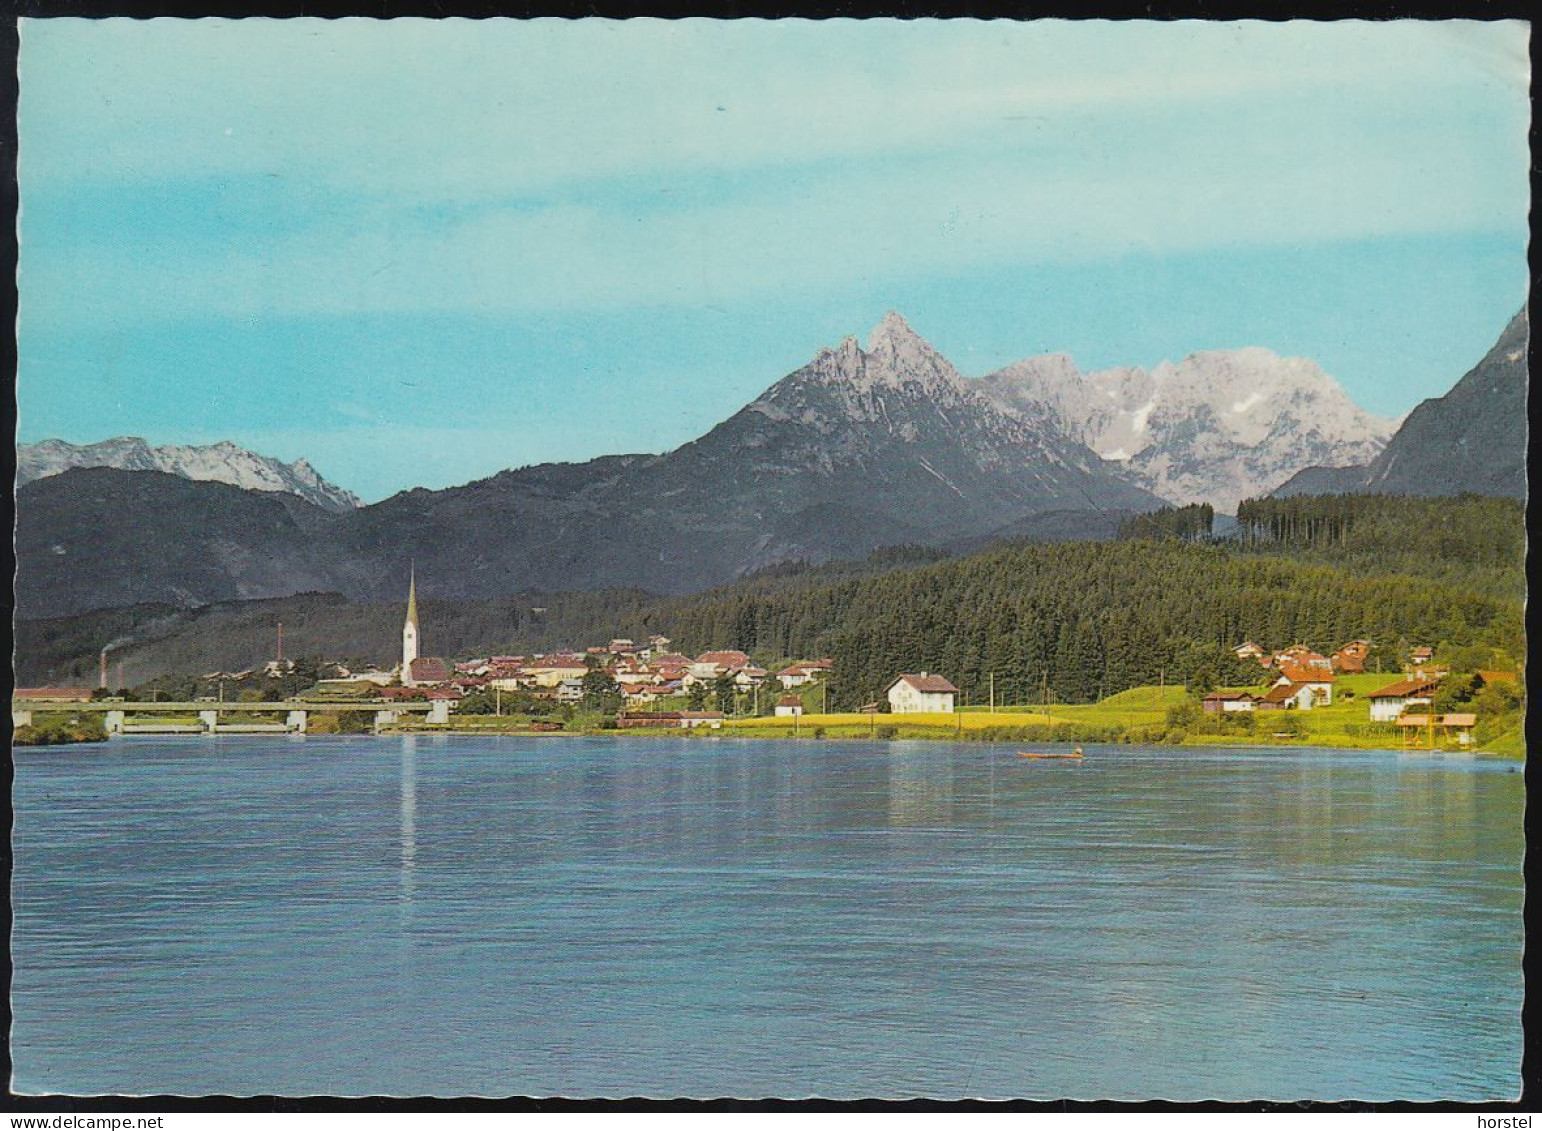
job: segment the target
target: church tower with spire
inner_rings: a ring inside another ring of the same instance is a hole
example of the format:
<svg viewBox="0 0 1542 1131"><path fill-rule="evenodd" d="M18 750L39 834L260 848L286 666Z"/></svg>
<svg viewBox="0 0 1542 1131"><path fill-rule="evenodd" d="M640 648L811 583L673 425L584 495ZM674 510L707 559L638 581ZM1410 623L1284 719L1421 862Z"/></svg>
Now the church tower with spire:
<svg viewBox="0 0 1542 1131"><path fill-rule="evenodd" d="M415 686L412 675L412 665L419 655L419 632L415 591L415 565L410 575L408 605L402 632L402 648L401 681L404 686L410 687Z"/></svg>

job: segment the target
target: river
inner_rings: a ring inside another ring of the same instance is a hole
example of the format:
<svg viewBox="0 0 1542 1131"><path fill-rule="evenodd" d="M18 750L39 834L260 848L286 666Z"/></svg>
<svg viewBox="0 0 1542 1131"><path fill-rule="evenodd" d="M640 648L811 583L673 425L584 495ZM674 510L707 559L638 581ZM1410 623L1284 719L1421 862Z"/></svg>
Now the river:
<svg viewBox="0 0 1542 1131"><path fill-rule="evenodd" d="M134 736L102 745L15 751L13 1089L24 1093L887 1097L1455 1100L1514 1098L1521 1087L1523 776L1513 764L1464 756L1362 751L1089 747L1084 763L1021 760L1013 747L955 743L627 738Z"/></svg>

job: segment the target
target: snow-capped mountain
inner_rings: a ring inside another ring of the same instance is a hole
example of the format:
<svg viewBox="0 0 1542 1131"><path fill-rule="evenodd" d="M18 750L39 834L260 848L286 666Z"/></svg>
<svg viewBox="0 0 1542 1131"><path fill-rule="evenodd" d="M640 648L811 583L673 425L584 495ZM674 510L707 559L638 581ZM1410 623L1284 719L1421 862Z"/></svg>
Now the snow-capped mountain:
<svg viewBox="0 0 1542 1131"><path fill-rule="evenodd" d="M1118 368L1083 374L1066 354L1045 355L1018 362L983 378L984 389L1004 408L1031 419L1052 421L1156 494L1174 503L1208 501L1220 511L1231 512L1242 498L1264 495L1305 467L1367 464L1381 452L1397 423L1374 416L1357 407L1335 379L1310 360L1282 357L1263 347L1194 353L1177 364L1165 361L1152 369Z"/></svg>
<svg viewBox="0 0 1542 1131"><path fill-rule="evenodd" d="M173 445L154 447L139 437L121 437L86 445L76 445L55 439L17 446L17 485L80 467L105 467L123 470L158 471L193 480L222 482L250 490L287 492L324 508L341 514L362 505L357 496L324 480L304 458L290 464L252 452L228 441L205 446Z"/></svg>

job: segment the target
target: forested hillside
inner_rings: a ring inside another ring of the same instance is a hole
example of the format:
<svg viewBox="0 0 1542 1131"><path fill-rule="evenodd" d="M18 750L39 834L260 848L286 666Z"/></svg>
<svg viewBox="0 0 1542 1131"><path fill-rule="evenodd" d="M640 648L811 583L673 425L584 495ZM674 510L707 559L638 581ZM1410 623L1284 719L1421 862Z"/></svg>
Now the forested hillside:
<svg viewBox="0 0 1542 1131"><path fill-rule="evenodd" d="M1362 573L1401 573L1447 582L1465 591L1516 600L1525 596L1525 502L1516 499L1467 495L1447 499L1409 496L1330 494L1243 500L1238 510L1239 529L1231 541L1240 548L1259 554L1287 554L1299 560L1348 567Z"/></svg>
<svg viewBox="0 0 1542 1131"><path fill-rule="evenodd" d="M1014 548L886 577L763 596L727 593L676 606L662 616L686 646L707 642L786 655L820 652L834 657L841 705L872 698L896 672L925 668L944 674L977 701L994 671L997 690L1015 701L1030 700L1043 687L1061 700L1082 701L1170 676L1176 681L1202 665L1220 665L1228 648L1248 637L1279 646L1300 640L1326 650L1360 636L1390 647L1401 641L1490 645L1520 655L1522 627L1520 605L1413 576L1360 576L1352 571L1175 542L1125 542Z"/></svg>
<svg viewBox="0 0 1542 1131"><path fill-rule="evenodd" d="M1519 504L1503 501L1332 498L1267 500L1245 509L1243 533L1231 543L1206 545L1166 536L1102 543L1007 546L965 558L911 566L914 551L894 551L864 565L782 566L705 595L664 599L633 590L519 596L479 602L436 602L419 587L424 653L452 657L575 647L662 631L684 651L733 647L774 659L828 654L837 662L832 704L848 708L870 700L899 671L926 669L947 675L974 701L983 697L993 671L999 696L1022 702L1043 694L1074 703L1162 679L1178 683L1200 670L1222 671L1231 647L1247 637L1276 648L1301 640L1324 652L1358 636L1377 643L1374 661L1394 668L1400 643L1492 647L1518 659L1523 655L1521 600L1524 529ZM284 622L287 654L391 663L399 648L401 604L352 605L336 595L313 595L176 612L129 610L17 625L23 680L69 682L92 676L98 647L118 637L132 683L166 671L194 672L250 666L272 657L277 623Z"/></svg>

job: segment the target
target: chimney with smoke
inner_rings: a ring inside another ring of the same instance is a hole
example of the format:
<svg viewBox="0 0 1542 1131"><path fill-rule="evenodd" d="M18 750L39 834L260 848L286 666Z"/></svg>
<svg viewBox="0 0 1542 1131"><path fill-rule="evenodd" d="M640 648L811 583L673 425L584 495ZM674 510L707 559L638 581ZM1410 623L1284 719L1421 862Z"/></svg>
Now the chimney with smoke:
<svg viewBox="0 0 1542 1131"><path fill-rule="evenodd" d="M99 675L99 687L104 690L107 688L108 654L108 649L104 648L100 652Z"/></svg>

